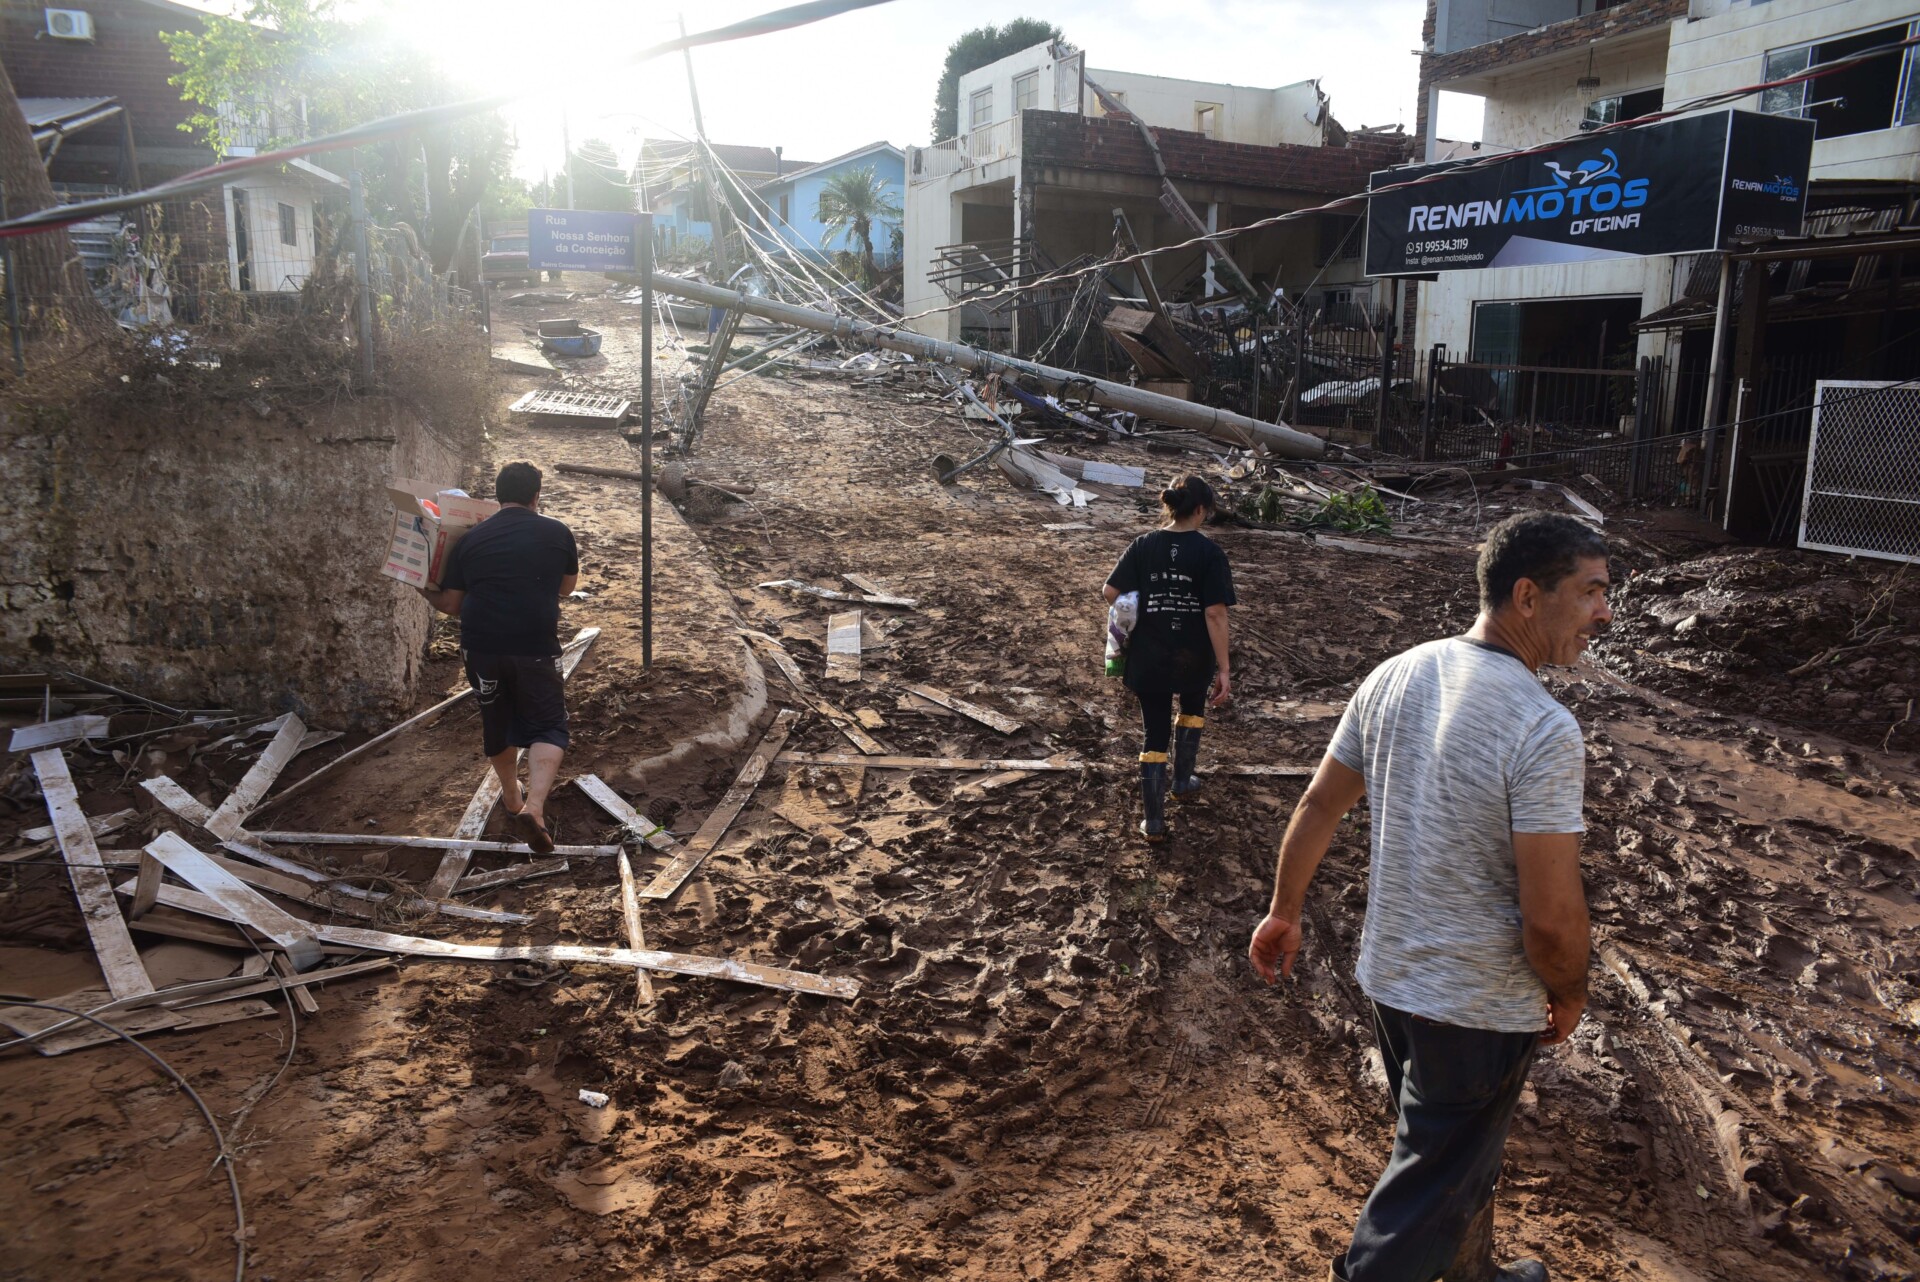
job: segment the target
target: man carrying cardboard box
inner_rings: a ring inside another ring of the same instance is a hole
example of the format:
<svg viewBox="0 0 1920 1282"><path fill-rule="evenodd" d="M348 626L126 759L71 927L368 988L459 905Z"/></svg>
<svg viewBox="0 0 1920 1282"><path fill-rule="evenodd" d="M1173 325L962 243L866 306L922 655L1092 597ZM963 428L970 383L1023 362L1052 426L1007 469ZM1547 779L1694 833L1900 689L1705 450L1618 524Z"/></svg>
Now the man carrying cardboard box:
<svg viewBox="0 0 1920 1282"><path fill-rule="evenodd" d="M558 634L559 604L577 585L579 566L575 539L567 525L538 513L542 473L528 462L506 464L496 478L495 493L501 510L466 532L448 555L437 589L418 589L433 608L460 619L464 666L482 712L483 750L501 782L501 802L515 831L538 853L550 853L554 845L544 820L544 807L569 740ZM524 796L518 780L518 750L526 749L530 772Z"/></svg>

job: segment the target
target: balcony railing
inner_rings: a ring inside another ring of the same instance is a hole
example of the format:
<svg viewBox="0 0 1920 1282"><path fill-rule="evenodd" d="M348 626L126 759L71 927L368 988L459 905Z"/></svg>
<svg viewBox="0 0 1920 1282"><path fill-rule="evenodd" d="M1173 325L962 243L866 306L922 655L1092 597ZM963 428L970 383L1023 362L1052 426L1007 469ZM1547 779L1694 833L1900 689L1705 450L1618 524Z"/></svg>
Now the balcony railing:
<svg viewBox="0 0 1920 1282"><path fill-rule="evenodd" d="M910 177L913 183L923 182L1017 155L1019 150L1018 117L993 123L924 148L915 148Z"/></svg>

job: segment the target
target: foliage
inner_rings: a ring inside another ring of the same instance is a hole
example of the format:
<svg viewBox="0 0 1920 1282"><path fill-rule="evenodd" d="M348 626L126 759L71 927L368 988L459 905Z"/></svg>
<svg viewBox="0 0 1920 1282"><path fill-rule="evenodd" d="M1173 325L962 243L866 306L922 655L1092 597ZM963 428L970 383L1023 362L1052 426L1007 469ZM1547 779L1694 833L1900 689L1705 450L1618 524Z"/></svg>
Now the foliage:
<svg viewBox="0 0 1920 1282"><path fill-rule="evenodd" d="M898 224L902 216L902 205L873 167L839 172L822 184L816 217L826 229L822 247L844 236L859 249L866 284L871 284L877 273L873 255L875 224Z"/></svg>
<svg viewBox="0 0 1920 1282"><path fill-rule="evenodd" d="M936 143L959 134L958 81L965 74L1034 45L1062 38L1061 28L1036 19L1017 18L1000 27L988 25L966 32L950 45L937 89L931 136Z"/></svg>
<svg viewBox="0 0 1920 1282"><path fill-rule="evenodd" d="M1382 500L1372 487L1364 485L1357 490L1349 492L1336 492L1328 496L1319 509L1304 522L1308 527L1331 528L1350 533L1384 533L1391 529L1391 515Z"/></svg>
<svg viewBox="0 0 1920 1282"><path fill-rule="evenodd" d="M391 114L454 102L470 95L424 53L374 22L351 23L339 17L331 0L251 0L235 19L211 17L199 28L161 35L180 70L171 81L198 110L180 127L200 137L224 157L235 146L271 147ZM325 163L339 172L357 168L365 177L369 208L376 220L405 220L424 230L436 271L447 269L464 225L489 188L506 180L510 154L506 126L497 112L475 114L333 156Z"/></svg>

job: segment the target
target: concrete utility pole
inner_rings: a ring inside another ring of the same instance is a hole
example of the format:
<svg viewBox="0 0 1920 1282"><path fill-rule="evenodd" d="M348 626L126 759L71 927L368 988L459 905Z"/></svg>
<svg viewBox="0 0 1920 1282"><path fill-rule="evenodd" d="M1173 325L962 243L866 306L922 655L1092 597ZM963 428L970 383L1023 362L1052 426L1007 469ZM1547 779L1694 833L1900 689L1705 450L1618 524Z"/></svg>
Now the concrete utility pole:
<svg viewBox="0 0 1920 1282"><path fill-rule="evenodd" d="M656 290L740 314L750 314L780 323L956 366L979 375L995 373L1032 379L1050 392L1085 391L1094 402L1195 431L1222 442L1243 447L1257 445L1284 458L1317 459L1328 456L1327 443L1310 434L1227 411L1145 391L1141 389L905 331L667 275L656 273L608 273L610 278L650 286ZM708 360L713 369L724 363L724 350L716 347Z"/></svg>

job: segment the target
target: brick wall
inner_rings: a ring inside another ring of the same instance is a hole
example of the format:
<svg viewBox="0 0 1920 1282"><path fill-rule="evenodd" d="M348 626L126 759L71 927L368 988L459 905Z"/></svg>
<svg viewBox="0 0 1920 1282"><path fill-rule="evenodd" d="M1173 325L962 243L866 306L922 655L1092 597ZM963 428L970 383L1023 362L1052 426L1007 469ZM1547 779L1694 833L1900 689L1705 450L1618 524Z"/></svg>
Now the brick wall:
<svg viewBox="0 0 1920 1282"><path fill-rule="evenodd" d="M1586 47L1592 42L1657 25L1686 16L1689 7L1688 0L1627 0L1618 6L1442 55L1423 55L1421 62L1421 99L1423 111L1428 86L1458 79L1486 70L1516 65L1537 57ZM1434 11L1430 2L1423 32L1425 45L1431 46L1434 34Z"/></svg>
<svg viewBox="0 0 1920 1282"><path fill-rule="evenodd" d="M43 7L39 4L8 4L0 8L0 54L19 97L72 97L111 96L119 99L132 118L136 147L175 148L196 144L176 127L191 113L169 78L179 71L159 38L160 32L195 29L202 19L190 10L143 0L88 0L82 7L94 20L95 38L92 42L55 39L46 35Z"/></svg>
<svg viewBox="0 0 1920 1282"><path fill-rule="evenodd" d="M1402 135L1353 135L1345 147L1263 146L1216 141L1198 133L1160 128L1155 131L1169 176L1190 181L1343 195L1364 189L1370 172L1407 160L1414 140ZM1022 116L1022 153L1025 163L1154 177L1156 171L1149 151L1136 126L1129 122L1028 109Z"/></svg>

